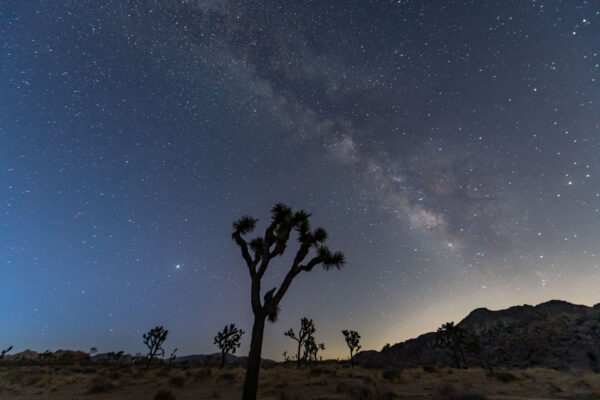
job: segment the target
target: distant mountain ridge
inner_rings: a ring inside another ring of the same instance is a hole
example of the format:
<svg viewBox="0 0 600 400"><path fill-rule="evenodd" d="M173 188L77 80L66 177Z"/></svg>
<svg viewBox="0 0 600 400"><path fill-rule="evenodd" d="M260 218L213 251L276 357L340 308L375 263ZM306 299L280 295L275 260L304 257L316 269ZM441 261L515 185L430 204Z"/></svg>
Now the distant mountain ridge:
<svg viewBox="0 0 600 400"><path fill-rule="evenodd" d="M463 348L469 366L496 366L520 368L538 366L561 369L580 368L600 371L600 304L590 307L557 300L552 300L535 306L525 305L494 311L484 308L477 308L456 325L464 330L466 336ZM437 344L437 332L430 332L413 339L392 345L385 353L374 351L363 351L355 356L358 363L365 365L385 365L392 364L402 366L433 365L440 364L453 365L449 352Z"/></svg>

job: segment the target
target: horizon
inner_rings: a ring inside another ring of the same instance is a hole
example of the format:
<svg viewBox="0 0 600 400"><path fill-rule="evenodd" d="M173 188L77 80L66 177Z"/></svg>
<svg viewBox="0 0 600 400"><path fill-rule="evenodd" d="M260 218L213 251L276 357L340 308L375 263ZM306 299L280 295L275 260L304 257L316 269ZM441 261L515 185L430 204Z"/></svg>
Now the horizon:
<svg viewBox="0 0 600 400"><path fill-rule="evenodd" d="M418 337L425 334L435 332L444 322L452 322L459 323L474 311L478 309L487 309L491 311L499 311L514 307L533 306L533 307L553 301L564 301L574 305L581 305L589 307L593 307L600 303L588 304L582 304L562 299L553 298L541 302L530 304L526 303L522 304L517 304L500 308L491 309L487 307L477 307L472 309L462 317L458 319L451 319L441 322L430 330L426 330L413 336L407 337L397 341L387 342L392 346ZM12 348L11 355L17 354L21 352L30 350L42 353L47 350L54 351L64 350L81 351L89 353L90 348L96 346L91 346L87 349L82 348L78 349L64 347L64 348L37 349L27 348L24 349ZM181 357L201 355L210 355L219 354L219 349L213 345L215 351L179 353L177 357ZM140 351L128 351L121 349L99 349L91 356L100 355L123 350L125 354L134 355ZM322 361L335 360L341 360L349 358L347 354L343 354L339 356L324 357ZM285 361L282 357L268 357L263 354L263 359L270 359L278 362ZM379 351L387 343L383 343L377 348L362 348L361 351L367 351L374 350ZM247 353L241 353L237 350L236 353L227 353L239 357L247 357ZM327 349L320 353L327 354ZM139 346L139 349L144 350L143 346ZM168 346L168 337L166 343Z"/></svg>
<svg viewBox="0 0 600 400"><path fill-rule="evenodd" d="M135 354L144 350L142 334L160 324L170 331L165 350L179 349L178 354L212 354L215 333L231 322L246 331L237 354L248 354L253 318L248 270L232 236L232 223L246 214L259 219L256 234L264 233L273 205L280 202L309 213L312 226L326 229L328 248L345 253L346 265L339 270L325 271L320 267L298 275L283 298L278 322L266 325L262 357L278 360L295 345L283 332L298 329L302 316L314 319L316 342L325 342L324 358L346 358L342 328L359 331L364 349L376 349L435 330L444 322L459 321L475 308L499 309L557 299L592 306L600 302L600 112L600 7L586 0L555 2L374 1L367 4L334 0L284 4L276 1L167 0L159 2L109 0L100 4L38 0L0 2L0 216L0 348L30 349L91 348ZM262 292L279 286L298 247L294 232L284 255L274 259L262 282Z"/></svg>

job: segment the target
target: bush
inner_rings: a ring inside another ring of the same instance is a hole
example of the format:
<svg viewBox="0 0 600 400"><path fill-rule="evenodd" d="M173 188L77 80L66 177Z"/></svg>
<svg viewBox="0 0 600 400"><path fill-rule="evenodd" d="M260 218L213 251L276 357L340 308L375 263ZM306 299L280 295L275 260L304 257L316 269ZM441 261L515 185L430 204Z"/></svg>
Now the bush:
<svg viewBox="0 0 600 400"><path fill-rule="evenodd" d="M176 375L178 376L172 376L169 380L169 384L170 386L180 388L184 386L185 382L185 377L180 375Z"/></svg>
<svg viewBox="0 0 600 400"><path fill-rule="evenodd" d="M174 394L170 391L166 390L160 390L154 395L153 400L176 400L176 398Z"/></svg>
<svg viewBox="0 0 600 400"><path fill-rule="evenodd" d="M382 371L382 375L383 379L387 380L393 383L400 383L401 377L401 372L395 369L386 369Z"/></svg>
<svg viewBox="0 0 600 400"><path fill-rule="evenodd" d="M509 383L518 380L518 378L513 374L509 372L497 372L499 373L494 373L493 376L500 381L505 383Z"/></svg>
<svg viewBox="0 0 600 400"><path fill-rule="evenodd" d="M236 379L236 375L232 373L222 373L219 377L218 379L220 380L227 381L235 381Z"/></svg>
<svg viewBox="0 0 600 400"><path fill-rule="evenodd" d="M466 392L456 397L456 400L486 400L487 398L486 396L478 393L468 392Z"/></svg>
<svg viewBox="0 0 600 400"><path fill-rule="evenodd" d="M434 366L428 365L426 365L422 367L424 372L430 373L434 373L438 371L437 370Z"/></svg>
<svg viewBox="0 0 600 400"><path fill-rule="evenodd" d="M193 374L195 380L197 381L200 380L204 380L209 378L210 376L211 378L211 369L209 368L202 368L198 370Z"/></svg>
<svg viewBox="0 0 600 400"><path fill-rule="evenodd" d="M115 388L111 381L108 381L101 378L97 378L92 381L92 384L88 392L91 393L105 393L110 391Z"/></svg>

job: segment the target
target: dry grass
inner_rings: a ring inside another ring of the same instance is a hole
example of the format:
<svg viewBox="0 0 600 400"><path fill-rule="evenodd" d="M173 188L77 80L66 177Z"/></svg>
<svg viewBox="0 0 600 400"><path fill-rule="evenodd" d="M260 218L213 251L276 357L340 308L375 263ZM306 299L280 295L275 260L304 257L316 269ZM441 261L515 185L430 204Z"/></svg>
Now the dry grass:
<svg viewBox="0 0 600 400"><path fill-rule="evenodd" d="M261 370L261 377L259 398L271 400L347 399L356 400L383 399L453 399L457 400L506 399L600 399L600 375L587 371L563 372L539 368L520 370L497 370L492 376L480 369L459 370L446 368L417 368L404 370L349 368L341 364L331 363L322 363L311 367L299 369L290 365L283 365ZM58 367L13 366L0 368L0 400L13 400L37 398L54 400L73 398L90 399L204 399L235 399L240 397L244 375L243 368L231 368L220 370L195 366L175 365L169 368L157 366L146 372L134 366L93 365L82 367Z"/></svg>

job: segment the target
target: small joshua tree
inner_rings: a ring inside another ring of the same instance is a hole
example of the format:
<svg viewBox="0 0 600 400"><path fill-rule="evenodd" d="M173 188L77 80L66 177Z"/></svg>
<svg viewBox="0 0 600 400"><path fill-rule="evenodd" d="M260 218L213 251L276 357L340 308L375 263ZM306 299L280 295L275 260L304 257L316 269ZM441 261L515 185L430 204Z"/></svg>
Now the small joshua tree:
<svg viewBox="0 0 600 400"><path fill-rule="evenodd" d="M304 345L304 358L307 362L310 361L317 361L317 357L319 350L325 350L325 345L322 343L317 344L315 340L314 336L311 335L305 340Z"/></svg>
<svg viewBox="0 0 600 400"><path fill-rule="evenodd" d="M439 346L451 349L457 369L461 367L461 360L464 364L464 368L469 368L463 350L463 344L465 336L464 330L460 327L455 325L454 322L449 322L442 325L437 331L437 341Z"/></svg>
<svg viewBox="0 0 600 400"><path fill-rule="evenodd" d="M13 346L12 345L7 348L1 351L0 354L0 360L4 359L5 355L10 352L13 348Z"/></svg>
<svg viewBox="0 0 600 400"><path fill-rule="evenodd" d="M176 357L176 353L178 350L178 348L175 348L172 352L169 358L169 364L173 363L175 361Z"/></svg>
<svg viewBox="0 0 600 400"><path fill-rule="evenodd" d="M98 352L97 347L91 347L89 351L89 354L92 355Z"/></svg>
<svg viewBox="0 0 600 400"><path fill-rule="evenodd" d="M351 366L354 366L353 357L354 351L358 352L361 347L359 343L361 337L358 332L351 330L343 330L342 332L345 338L346 343L350 351L350 362Z"/></svg>
<svg viewBox="0 0 600 400"><path fill-rule="evenodd" d="M220 367L223 368L225 364L228 352L235 354L237 348L239 348L242 335L245 333L243 330L237 328L234 323L228 326L226 324L225 328L214 337L214 344L220 348L221 352L221 362Z"/></svg>
<svg viewBox="0 0 600 400"><path fill-rule="evenodd" d="M168 330L166 330L161 326L157 326L149 331L147 334L143 334L143 338L144 344L148 347L147 362L146 370L148 370L150 366L153 359L157 356L164 357L165 352L162 346L166 339L168 334Z"/></svg>
<svg viewBox="0 0 600 400"><path fill-rule="evenodd" d="M316 329L312 320L305 317L301 318L301 327L299 331L297 337L293 329L289 329L284 335L289 337L297 342L297 366L300 366L301 357L301 350L307 339L311 338ZM313 340L314 343L314 337Z"/></svg>
<svg viewBox="0 0 600 400"><path fill-rule="evenodd" d="M340 252L332 252L323 245L327 237L326 231L321 228L311 230L309 222L310 215L302 210L295 212L289 207L283 204L276 204L271 211L271 221L266 230L264 236L255 238L248 243L242 236L254 231L258 220L249 216L243 217L234 223L232 237L241 250L242 256L246 263L251 279L251 302L254 320L242 400L255 400L257 395L264 328L267 317L272 323L276 320L279 310L279 304L295 278L302 272L311 272L316 265L322 265L325 270L338 269L342 267L345 262L344 255ZM261 301L261 280L273 259L284 254L292 231L296 231L298 235L299 248L294 256L291 266L278 289L274 288L266 292ZM315 251L311 259L304 263L311 250Z"/></svg>

